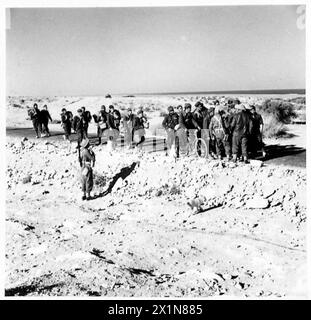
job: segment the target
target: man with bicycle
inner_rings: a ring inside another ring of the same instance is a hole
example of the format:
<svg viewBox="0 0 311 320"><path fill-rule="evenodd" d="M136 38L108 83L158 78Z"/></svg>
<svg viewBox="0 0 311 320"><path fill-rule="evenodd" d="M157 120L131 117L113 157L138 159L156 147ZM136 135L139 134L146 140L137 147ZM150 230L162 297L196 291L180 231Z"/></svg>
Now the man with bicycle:
<svg viewBox="0 0 311 320"><path fill-rule="evenodd" d="M198 101L197 103L196 101L195 108L196 108L193 114L194 119L198 125L197 137L198 139L202 138L206 145L208 149L209 147L209 127L210 117L208 109L204 106L202 102ZM201 156L201 147L199 143L198 145L198 149L197 151L199 156ZM204 156L208 156L209 152L209 150L207 150L207 154Z"/></svg>

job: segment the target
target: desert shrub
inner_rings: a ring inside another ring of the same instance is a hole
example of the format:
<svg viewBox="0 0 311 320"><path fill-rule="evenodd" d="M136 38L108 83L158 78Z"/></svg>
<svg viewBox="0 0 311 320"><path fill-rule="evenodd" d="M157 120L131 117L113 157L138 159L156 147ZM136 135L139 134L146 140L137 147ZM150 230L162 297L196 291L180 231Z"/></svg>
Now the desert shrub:
<svg viewBox="0 0 311 320"><path fill-rule="evenodd" d="M294 97L296 98L292 98L288 99L289 102L299 104L305 105L306 103L306 97Z"/></svg>
<svg viewBox="0 0 311 320"><path fill-rule="evenodd" d="M264 130L263 134L264 138L269 138L280 137L287 134L287 129L285 125L279 121L275 119L273 115L263 115L264 125Z"/></svg>
<svg viewBox="0 0 311 320"><path fill-rule="evenodd" d="M264 122L264 130L263 135L267 138L279 137L287 133L287 129L285 125L291 123L292 119L297 117L297 113L295 111L294 105L290 102L279 99L268 99L263 102L261 106L259 106L258 111L262 114Z"/></svg>
<svg viewBox="0 0 311 320"><path fill-rule="evenodd" d="M291 120L297 116L294 109L294 105L292 103L280 100L272 99L274 100L265 100L261 106L260 109L263 114L272 115L275 120L283 124L287 124L291 122Z"/></svg>

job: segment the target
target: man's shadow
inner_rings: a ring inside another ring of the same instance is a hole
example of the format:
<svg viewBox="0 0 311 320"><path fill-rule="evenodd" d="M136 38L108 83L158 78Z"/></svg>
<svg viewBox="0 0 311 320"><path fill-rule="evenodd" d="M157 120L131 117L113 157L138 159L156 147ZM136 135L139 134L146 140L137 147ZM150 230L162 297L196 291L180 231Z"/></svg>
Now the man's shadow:
<svg viewBox="0 0 311 320"><path fill-rule="evenodd" d="M134 162L129 166L122 168L119 173L116 174L110 182L108 188L103 192L93 197L93 199L95 199L106 196L107 195L111 192L114 186L118 180L120 178L124 179L123 180L129 176L133 171L138 164L138 162Z"/></svg>
<svg viewBox="0 0 311 320"><path fill-rule="evenodd" d="M306 152L306 149L292 145L280 145L276 144L274 145L269 145L265 146L266 157L262 160L266 161L279 158L301 154L301 153ZM256 159L260 159L260 157L257 153Z"/></svg>

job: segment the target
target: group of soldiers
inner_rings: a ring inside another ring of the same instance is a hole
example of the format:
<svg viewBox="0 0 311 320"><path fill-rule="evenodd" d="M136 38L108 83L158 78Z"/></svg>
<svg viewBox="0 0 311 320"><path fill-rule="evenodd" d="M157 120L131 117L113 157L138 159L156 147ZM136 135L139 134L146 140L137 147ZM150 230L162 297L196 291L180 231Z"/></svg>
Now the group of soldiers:
<svg viewBox="0 0 311 320"><path fill-rule="evenodd" d="M262 140L263 120L260 114L256 110L256 106L249 104L243 104L237 99L221 103L217 100L206 107L201 101L196 102L192 112L192 105L188 103L176 106L176 112L173 106L168 106L168 112L165 116L162 125L167 135L166 140L167 150L172 150L179 155L179 151L188 146L196 139L203 141L207 147L206 157L211 157L220 159L224 157L235 162L239 159L248 164L249 158L261 151L263 157L265 156L264 145ZM101 144L103 135L113 146L120 133L120 127L123 126L125 144L130 148L134 147L141 148L145 140L145 129L149 128L147 117L141 106L135 115L130 107L122 117L119 111L110 104L108 112L103 104L99 112L93 115L83 107L79 108L75 117L72 112L63 108L61 112L61 125L64 131L64 140L69 140L73 130L77 135L77 146L79 153L79 159L82 170L81 178L83 195L82 199L87 200L91 199L90 193L93 187L93 173L92 168L95 163L95 155L88 138L89 123L93 120L97 127L98 144ZM34 104L33 108L28 110L28 114L33 123L37 138L41 137L43 132L50 137L48 122L52 120L45 104L40 111L38 105ZM196 151L200 156L201 148L198 143Z"/></svg>
<svg viewBox="0 0 311 320"><path fill-rule="evenodd" d="M263 124L262 116L256 110L256 106L249 104L243 104L237 99L221 104L217 99L213 104L206 107L200 101L195 104L195 109L193 112L191 104L186 103L184 108L180 105L174 111L174 107L170 106L162 124L167 133L167 138L168 150L174 146L180 148L184 147L194 139L202 139L207 147L207 156L215 158L221 159L225 156L229 162L230 159L236 162L238 158L247 163L249 162L249 157L255 156L258 151L262 152L262 156L265 157L264 145L262 140Z"/></svg>
<svg viewBox="0 0 311 320"><path fill-rule="evenodd" d="M83 107L79 108L77 111L77 115L73 117L72 113L64 108L61 114L61 124L64 130L64 139L69 140L72 130L77 134L78 148L83 140L88 138L88 130L90 122L93 120L97 127L98 145L102 143L102 136L106 137L108 141L112 143L114 148L116 140L119 136L120 132L120 127L123 126L124 132L125 142L128 147L132 147L132 142L134 141L136 146L141 145L145 140L145 128L148 128L148 123L147 118L142 108L138 110L137 114L134 114L131 108L128 108L127 113L122 116L119 110L115 109L113 105L110 105L108 111L106 111L106 107L102 105L99 112L93 115Z"/></svg>
<svg viewBox="0 0 311 320"><path fill-rule="evenodd" d="M50 136L50 132L48 126L49 121L53 122L52 121L52 119L46 105L43 106L43 109L40 110L37 103L35 103L32 108L27 107L28 111L27 112L29 117L32 122L36 135L36 138L40 138L44 136Z"/></svg>

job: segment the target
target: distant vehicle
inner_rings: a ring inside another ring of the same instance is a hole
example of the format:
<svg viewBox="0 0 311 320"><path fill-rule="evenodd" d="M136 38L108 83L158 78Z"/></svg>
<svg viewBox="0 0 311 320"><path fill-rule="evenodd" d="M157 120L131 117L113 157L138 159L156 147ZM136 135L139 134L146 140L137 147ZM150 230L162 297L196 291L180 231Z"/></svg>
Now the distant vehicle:
<svg viewBox="0 0 311 320"><path fill-rule="evenodd" d="M108 94L104 97L107 98L112 98L110 94Z"/></svg>

